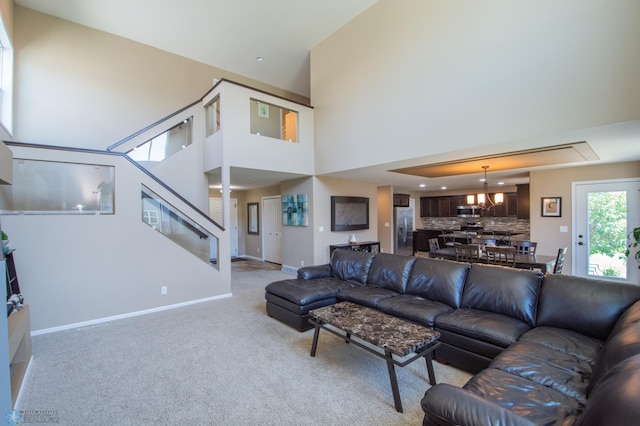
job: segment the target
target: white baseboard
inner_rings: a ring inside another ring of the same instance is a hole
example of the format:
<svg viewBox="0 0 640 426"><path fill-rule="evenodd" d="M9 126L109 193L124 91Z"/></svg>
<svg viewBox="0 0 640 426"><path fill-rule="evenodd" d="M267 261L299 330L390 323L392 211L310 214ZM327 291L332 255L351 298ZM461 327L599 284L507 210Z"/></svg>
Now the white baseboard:
<svg viewBox="0 0 640 426"><path fill-rule="evenodd" d="M292 274L297 275L297 268L290 266L286 265L282 265L281 267L281 271L283 272Z"/></svg>
<svg viewBox="0 0 640 426"><path fill-rule="evenodd" d="M232 293L228 293L226 294L200 299L169 305L138 311L92 320L39 330L32 331L30 336L34 336L72 329L74 329L101 324L116 320L168 310L191 305L225 298L232 297Z"/></svg>

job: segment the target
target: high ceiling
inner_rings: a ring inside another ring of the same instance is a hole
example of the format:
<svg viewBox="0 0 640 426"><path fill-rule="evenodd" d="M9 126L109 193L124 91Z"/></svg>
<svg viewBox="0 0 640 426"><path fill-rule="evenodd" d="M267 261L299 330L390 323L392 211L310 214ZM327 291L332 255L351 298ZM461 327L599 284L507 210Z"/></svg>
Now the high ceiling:
<svg viewBox="0 0 640 426"><path fill-rule="evenodd" d="M309 73L309 52L312 47L346 24L373 4L377 0L324 0L320 1L276 0L263 1L249 0L102 0L14 0L17 5L116 35L238 74L308 97L310 92Z"/></svg>
<svg viewBox="0 0 640 426"><path fill-rule="evenodd" d="M376 2L372 0L324 0L320 1L274 0L267 2L250 0L115 0L14 0L17 5L110 33L245 76L306 97L310 95L309 54L311 48L352 20ZM477 187L483 172L476 158L488 152L455 152L446 158L428 157L346 171L332 174L336 177L369 181L407 190L438 190L442 185L452 189ZM640 160L640 119L628 122L579 131L562 137L550 137L547 145L585 142L595 155L569 164L573 165ZM488 159L490 184L500 181L509 186L529 181L529 170L563 166L549 156L549 162L530 166L501 170ZM239 188L255 187L260 184L274 184L285 176L255 170L239 169L232 172L232 184ZM458 160L455 168L449 166L438 176L424 177L405 172L410 170L423 169L425 165L449 163L452 158L472 160L461 166ZM501 154L514 150L505 146L486 147L490 154ZM392 169L405 169L404 173L393 173ZM423 182L428 182L428 188L419 188ZM460 167L467 168L464 173L459 172ZM543 146L537 141L533 141L535 146Z"/></svg>

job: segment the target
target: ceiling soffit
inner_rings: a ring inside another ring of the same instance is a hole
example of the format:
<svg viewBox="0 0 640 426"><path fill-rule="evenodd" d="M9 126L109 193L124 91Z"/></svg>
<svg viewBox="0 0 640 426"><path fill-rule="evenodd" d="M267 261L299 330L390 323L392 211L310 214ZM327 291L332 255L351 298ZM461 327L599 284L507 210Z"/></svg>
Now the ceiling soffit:
<svg viewBox="0 0 640 426"><path fill-rule="evenodd" d="M392 172L400 173L430 178L434 178L477 173L482 170L482 166L489 166L491 171L496 171L529 168L582 162L600 159L586 142L578 142L569 144L557 145L533 149L458 160L454 161L422 165L390 170Z"/></svg>

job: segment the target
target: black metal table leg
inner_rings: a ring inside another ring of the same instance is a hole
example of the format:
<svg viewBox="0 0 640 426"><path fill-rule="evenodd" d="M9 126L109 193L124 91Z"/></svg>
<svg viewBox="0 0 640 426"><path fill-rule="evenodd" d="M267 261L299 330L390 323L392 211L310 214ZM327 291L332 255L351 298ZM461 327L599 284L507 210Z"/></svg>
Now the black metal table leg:
<svg viewBox="0 0 640 426"><path fill-rule="evenodd" d="M432 386L436 384L436 380L433 365L433 354L434 353L430 352L424 356L426 363L429 377L429 381Z"/></svg>
<svg viewBox="0 0 640 426"><path fill-rule="evenodd" d="M315 329L314 334L311 351L310 356L315 357L320 329L321 328L319 323L315 323Z"/></svg>
<svg viewBox="0 0 640 426"><path fill-rule="evenodd" d="M402 414L403 410L400 396L397 379L395 371L395 367L393 361L392 354L389 350L385 350L385 357L387 364L393 394L395 406L396 410Z"/></svg>

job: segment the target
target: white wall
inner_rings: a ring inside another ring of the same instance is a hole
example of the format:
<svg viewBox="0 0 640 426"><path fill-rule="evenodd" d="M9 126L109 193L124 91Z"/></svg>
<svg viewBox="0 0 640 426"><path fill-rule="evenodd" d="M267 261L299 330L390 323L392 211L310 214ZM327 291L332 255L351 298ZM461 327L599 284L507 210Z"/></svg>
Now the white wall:
<svg viewBox="0 0 640 426"><path fill-rule="evenodd" d="M313 48L311 52L311 97L315 110L316 132L316 173L326 173L401 160L435 156L441 161L571 141L555 141L551 135L574 130L637 119L640 111L640 88L637 77L640 73L640 27L637 23L640 12L640 2L627 0L504 1L380 0L360 16Z"/></svg>
<svg viewBox="0 0 640 426"><path fill-rule="evenodd" d="M303 98L241 76L119 37L20 7L16 7L14 27L16 60L14 141L103 149L167 115L199 99L213 86L213 78L226 78L298 100Z"/></svg>
<svg viewBox="0 0 640 426"><path fill-rule="evenodd" d="M114 164L116 168L115 207L116 215L19 215L2 217L2 228L10 235L20 286L26 302L31 305L31 326L33 331L58 327L213 297L228 295L230 291L230 265L221 261L219 271L175 244L141 221L140 182L144 183L161 196L168 197L166 191L123 158L46 150L29 150L13 147L14 157L101 164ZM221 238L220 256L229 257L228 238L212 225L207 230ZM187 215L193 214L189 207L180 203L174 206ZM168 295L161 295L161 286L168 286Z"/></svg>
<svg viewBox="0 0 640 426"><path fill-rule="evenodd" d="M325 177L314 177L312 206L313 210L314 236L314 264L324 264L329 262L329 246L333 244L347 244L352 234L356 236L357 241L378 241L377 215L378 215L376 202L377 192L377 187L375 183L363 182ZM331 215L330 202L331 196L356 196L369 198L369 210L370 228L366 230L331 232ZM321 226L324 231L319 231Z"/></svg>

